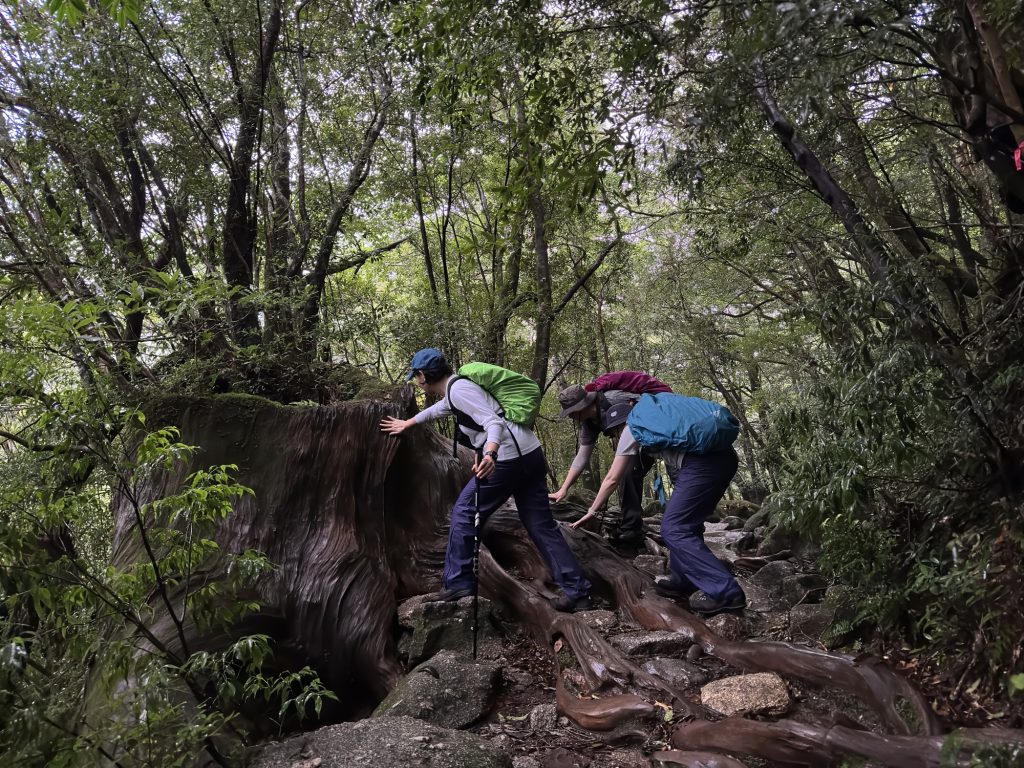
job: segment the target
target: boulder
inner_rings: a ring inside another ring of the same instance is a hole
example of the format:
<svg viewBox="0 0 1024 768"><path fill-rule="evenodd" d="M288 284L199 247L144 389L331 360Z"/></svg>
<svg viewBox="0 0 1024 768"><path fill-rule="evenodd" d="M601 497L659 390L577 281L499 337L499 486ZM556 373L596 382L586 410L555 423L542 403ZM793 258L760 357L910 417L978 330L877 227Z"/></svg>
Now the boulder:
<svg viewBox="0 0 1024 768"><path fill-rule="evenodd" d="M501 680L501 671L498 663L464 658L446 649L413 669L388 695L376 708L373 717L394 716L407 716L417 718L439 726L456 729L467 727L485 717L493 706Z"/></svg>
<svg viewBox="0 0 1024 768"><path fill-rule="evenodd" d="M547 732L554 731L558 727L557 720L557 711L554 704L542 704L535 707L530 713L529 718L530 730L533 732Z"/></svg>
<svg viewBox="0 0 1024 768"><path fill-rule="evenodd" d="M407 660L408 665L414 666L444 650L452 650L466 658L472 658L473 638L473 597L467 597L455 602L440 602L418 597L404 603L399 609L400 622L409 630L399 642L399 654ZM502 643L492 618L491 601L480 597L478 609L479 628L478 635L478 658L491 659L501 657Z"/></svg>
<svg viewBox="0 0 1024 768"><path fill-rule="evenodd" d="M756 529L767 525L769 520L769 514L768 510L762 509L749 516L746 520L743 527L744 532L753 533Z"/></svg>
<svg viewBox="0 0 1024 768"><path fill-rule="evenodd" d="M679 659L658 657L646 661L642 666L645 672L664 681L674 688L684 690L699 687L708 681L708 673L695 664ZM687 649L687 659L690 654L690 649ZM693 646L700 649L699 645Z"/></svg>
<svg viewBox="0 0 1024 768"><path fill-rule="evenodd" d="M653 655L676 656L683 657L693 642L681 633L668 631L639 632L627 633L611 636L609 640L612 646L629 656L649 656Z"/></svg>
<svg viewBox="0 0 1024 768"><path fill-rule="evenodd" d="M354 723L344 723L319 729L264 748L252 764L252 768L293 768L297 763L322 768L425 768L511 768L512 762L509 756L476 734L446 729L409 717L368 718Z"/></svg>
<svg viewBox="0 0 1024 768"><path fill-rule="evenodd" d="M781 598L783 594L783 586L785 579L796 574L796 566L791 562L784 560L779 560L767 564L749 578L749 582L768 593L772 598Z"/></svg>
<svg viewBox="0 0 1024 768"><path fill-rule="evenodd" d="M776 673L757 673L723 678L709 683L701 689L701 701L704 706L722 715L729 716L742 713L779 715L784 713L791 705L791 698L784 681Z"/></svg>
<svg viewBox="0 0 1024 768"><path fill-rule="evenodd" d="M782 599L788 606L795 606L802 603L809 604L819 603L823 598L828 585L824 578L817 574L799 573L782 579Z"/></svg>
<svg viewBox="0 0 1024 768"><path fill-rule="evenodd" d="M835 615L835 609L825 604L804 604L794 606L790 612L790 637L796 642L810 642L815 645L820 642L822 637L831 624Z"/></svg>
<svg viewBox="0 0 1024 768"><path fill-rule="evenodd" d="M653 576L663 575L667 573L666 561L664 557L658 555L642 554L633 559L633 564L638 568Z"/></svg>

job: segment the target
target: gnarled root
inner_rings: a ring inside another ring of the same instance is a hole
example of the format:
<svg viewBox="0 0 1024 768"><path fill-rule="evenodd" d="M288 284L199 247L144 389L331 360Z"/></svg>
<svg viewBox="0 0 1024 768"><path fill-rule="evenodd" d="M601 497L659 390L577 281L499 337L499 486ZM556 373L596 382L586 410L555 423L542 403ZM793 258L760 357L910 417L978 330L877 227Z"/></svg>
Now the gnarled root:
<svg viewBox="0 0 1024 768"><path fill-rule="evenodd" d="M947 738L957 739L960 756L967 757L980 747L988 745L1019 745L1024 756L1024 732L1005 729L964 729L949 737L880 735L843 726L817 727L786 720L771 723L747 720L740 717L733 717L716 723L700 722L680 726L674 730L671 739L673 746L690 749L718 749L729 752L753 755L789 765L800 766L826 765L845 757L855 756L878 762L892 768L938 768L943 765L967 765L959 759L953 763L943 756L943 747Z"/></svg>
<svg viewBox="0 0 1024 768"><path fill-rule="evenodd" d="M677 631L700 644L706 652L746 671L771 671L820 686L837 687L857 694L878 713L888 728L894 733L931 735L942 733L937 719L924 697L905 679L879 660L870 656L851 657L781 642L733 641L717 636L701 619L653 592L650 577L621 559L594 535L569 529L570 540L574 550L594 579L603 581L613 593L616 604L642 626L649 629ZM909 723L900 711L907 707L912 713Z"/></svg>

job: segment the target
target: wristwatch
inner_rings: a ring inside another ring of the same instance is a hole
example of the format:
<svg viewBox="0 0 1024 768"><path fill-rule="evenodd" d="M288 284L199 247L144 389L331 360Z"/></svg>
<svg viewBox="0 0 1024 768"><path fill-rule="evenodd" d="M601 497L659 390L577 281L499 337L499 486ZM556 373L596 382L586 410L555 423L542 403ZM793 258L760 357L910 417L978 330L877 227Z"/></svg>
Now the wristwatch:
<svg viewBox="0 0 1024 768"><path fill-rule="evenodd" d="M491 457L493 461L497 462L498 452L495 450L489 450L484 452L484 455Z"/></svg>

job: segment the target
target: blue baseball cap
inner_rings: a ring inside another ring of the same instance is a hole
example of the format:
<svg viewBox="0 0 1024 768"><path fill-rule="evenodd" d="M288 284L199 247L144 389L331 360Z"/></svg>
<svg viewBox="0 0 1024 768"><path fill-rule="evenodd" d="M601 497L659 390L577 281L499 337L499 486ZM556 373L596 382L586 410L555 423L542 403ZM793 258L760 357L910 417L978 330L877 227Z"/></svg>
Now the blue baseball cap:
<svg viewBox="0 0 1024 768"><path fill-rule="evenodd" d="M425 348L415 353L412 358L410 366L410 371L407 376L407 381L411 380L414 376L416 372L421 370L425 371L440 367L445 361L444 355L439 349L433 348Z"/></svg>

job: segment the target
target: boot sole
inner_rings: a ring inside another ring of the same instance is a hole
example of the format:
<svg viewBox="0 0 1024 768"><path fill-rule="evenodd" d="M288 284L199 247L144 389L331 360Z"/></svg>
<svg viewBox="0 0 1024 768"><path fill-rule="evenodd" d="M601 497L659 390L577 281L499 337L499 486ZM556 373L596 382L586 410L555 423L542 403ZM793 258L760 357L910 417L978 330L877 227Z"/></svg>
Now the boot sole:
<svg viewBox="0 0 1024 768"><path fill-rule="evenodd" d="M747 607L745 603L743 606L727 606L710 610L702 610L690 607L690 611L704 618L709 618L716 615L725 614L742 615Z"/></svg>

